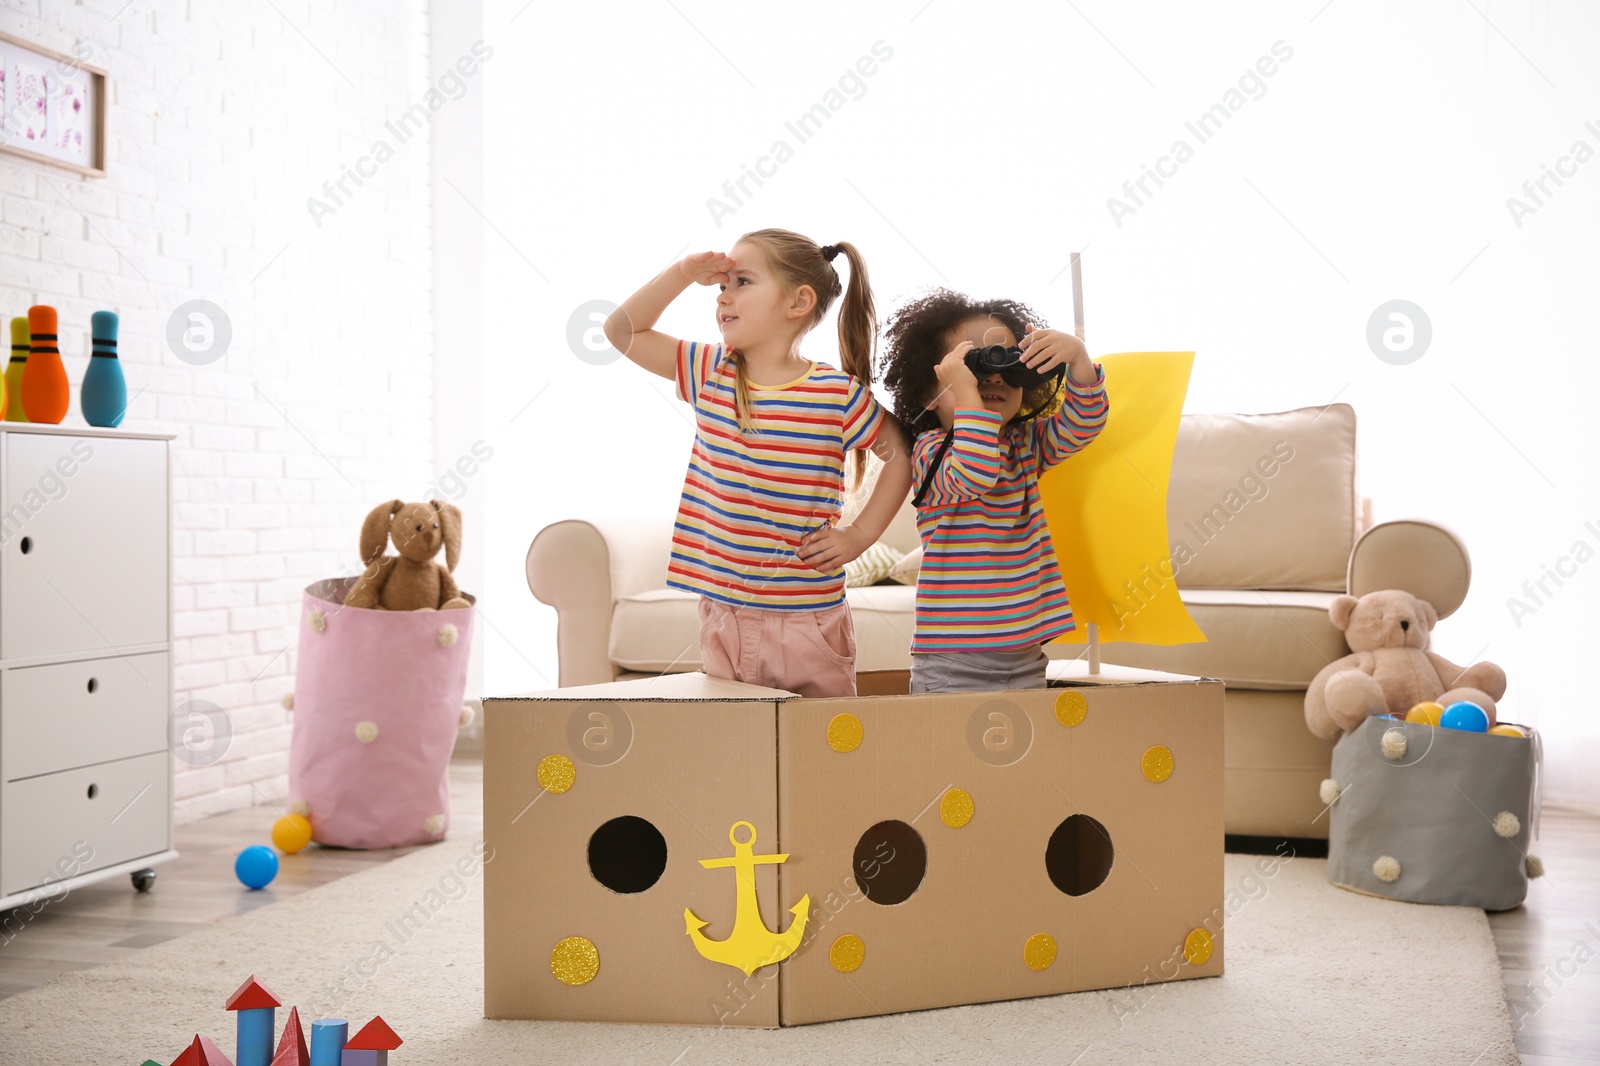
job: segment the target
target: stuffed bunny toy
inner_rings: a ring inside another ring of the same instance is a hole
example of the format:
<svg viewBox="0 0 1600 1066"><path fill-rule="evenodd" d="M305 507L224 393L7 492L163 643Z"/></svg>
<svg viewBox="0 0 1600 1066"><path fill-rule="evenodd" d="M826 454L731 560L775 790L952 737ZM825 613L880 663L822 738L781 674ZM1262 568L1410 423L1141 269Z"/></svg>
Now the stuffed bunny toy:
<svg viewBox="0 0 1600 1066"><path fill-rule="evenodd" d="M373 509L363 523L360 535L361 558L366 568L347 594L345 604L352 607L394 610L427 610L465 608L471 603L461 596L451 572L457 564L461 543L461 512L457 506L434 499L425 503L406 503L396 498ZM433 560L442 544L447 559L443 567ZM391 538L399 556L382 554Z"/></svg>

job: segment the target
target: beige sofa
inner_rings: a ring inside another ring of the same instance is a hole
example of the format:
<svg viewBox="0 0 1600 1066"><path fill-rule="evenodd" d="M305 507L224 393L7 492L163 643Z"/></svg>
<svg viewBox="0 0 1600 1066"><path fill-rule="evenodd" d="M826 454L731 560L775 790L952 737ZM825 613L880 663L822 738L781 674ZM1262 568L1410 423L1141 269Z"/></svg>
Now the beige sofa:
<svg viewBox="0 0 1600 1066"><path fill-rule="evenodd" d="M1428 522L1396 522L1370 529L1370 504L1356 490L1356 413L1346 404L1264 415L1192 415L1182 418L1168 496L1169 537L1182 599L1209 641L1168 647L1106 642L1101 647L1104 662L1221 678L1227 684L1225 754L1226 831L1241 835L1325 837L1328 827L1317 792L1330 767L1331 745L1310 735L1303 721L1304 690L1321 666L1349 651L1327 612L1334 595L1400 586L1433 599L1442 617L1458 607L1469 575L1465 551L1451 534ZM695 596L665 588L672 514L560 521L538 532L527 554L527 579L534 596L558 612L559 684L564 687L700 668ZM915 588L904 584L847 589L855 624L862 695L907 690ZM881 541L908 553L919 544L908 502ZM1049 645L1053 659L1083 655L1083 645ZM1146 588L1170 573L1163 560L1153 560Z"/></svg>

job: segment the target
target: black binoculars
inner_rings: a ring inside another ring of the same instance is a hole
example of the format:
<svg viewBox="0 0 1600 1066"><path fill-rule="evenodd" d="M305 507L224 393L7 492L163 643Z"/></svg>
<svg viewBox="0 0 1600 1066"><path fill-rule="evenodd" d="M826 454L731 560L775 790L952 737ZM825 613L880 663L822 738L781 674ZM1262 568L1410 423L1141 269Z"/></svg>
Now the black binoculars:
<svg viewBox="0 0 1600 1066"><path fill-rule="evenodd" d="M1065 370L1064 364L1042 374L1023 363L1024 354L1021 348L997 345L969 349L964 358L966 365L980 382L990 375L998 374L1008 385L1027 390L1052 380L1059 382Z"/></svg>

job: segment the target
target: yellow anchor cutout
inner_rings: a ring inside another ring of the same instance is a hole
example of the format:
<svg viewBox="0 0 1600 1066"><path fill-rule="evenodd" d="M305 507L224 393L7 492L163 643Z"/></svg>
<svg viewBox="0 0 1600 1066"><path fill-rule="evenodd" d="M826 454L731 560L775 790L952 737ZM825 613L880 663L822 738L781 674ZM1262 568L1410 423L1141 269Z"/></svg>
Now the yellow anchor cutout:
<svg viewBox="0 0 1600 1066"><path fill-rule="evenodd" d="M776 933L766 928L759 912L755 881L755 865L783 863L789 856L785 854L753 855L756 829L750 822L739 821L730 828L729 839L736 849L733 858L699 860L705 869L733 868L737 876L735 924L732 935L719 942L705 937L701 931L708 923L697 918L689 908L685 909L686 930L696 949L706 959L736 967L749 976L757 969L777 963L790 956L800 944L809 917L809 893L789 910L794 917L787 932ZM749 830L749 838L740 842L736 833L741 826Z"/></svg>

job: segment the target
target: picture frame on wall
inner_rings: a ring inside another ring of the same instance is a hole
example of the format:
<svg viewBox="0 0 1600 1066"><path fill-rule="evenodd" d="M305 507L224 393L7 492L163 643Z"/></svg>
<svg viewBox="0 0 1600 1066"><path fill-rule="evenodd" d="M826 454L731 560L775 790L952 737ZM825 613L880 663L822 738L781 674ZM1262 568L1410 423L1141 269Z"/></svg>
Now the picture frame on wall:
<svg viewBox="0 0 1600 1066"><path fill-rule="evenodd" d="M94 50L87 42L76 46L76 58L0 32L0 150L53 164L93 177L105 177L107 71L85 61Z"/></svg>

